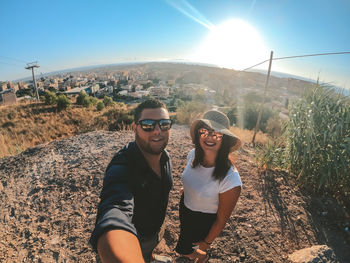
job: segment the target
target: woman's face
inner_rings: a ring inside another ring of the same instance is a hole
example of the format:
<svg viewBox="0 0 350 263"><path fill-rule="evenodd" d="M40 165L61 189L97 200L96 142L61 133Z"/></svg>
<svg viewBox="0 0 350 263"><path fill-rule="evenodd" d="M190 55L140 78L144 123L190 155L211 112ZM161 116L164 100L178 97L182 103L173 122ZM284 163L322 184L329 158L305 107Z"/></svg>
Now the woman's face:
<svg viewBox="0 0 350 263"><path fill-rule="evenodd" d="M213 153L217 154L221 146L223 135L220 133L218 133L213 130L209 128L201 128L198 130L199 136L199 143L205 154Z"/></svg>

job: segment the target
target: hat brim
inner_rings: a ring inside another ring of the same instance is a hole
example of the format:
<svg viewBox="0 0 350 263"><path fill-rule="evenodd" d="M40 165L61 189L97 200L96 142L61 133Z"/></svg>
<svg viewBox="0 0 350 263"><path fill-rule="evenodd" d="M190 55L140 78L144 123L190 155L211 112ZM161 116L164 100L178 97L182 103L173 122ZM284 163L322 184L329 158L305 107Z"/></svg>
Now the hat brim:
<svg viewBox="0 0 350 263"><path fill-rule="evenodd" d="M234 141L234 145L230 148L230 152L232 152L240 148L241 144L241 140L237 136L224 126L214 121L206 119L199 119L197 120L196 120L191 124L190 131L191 138L193 143L195 143L195 130L197 126L199 123L203 123L210 128L229 137Z"/></svg>

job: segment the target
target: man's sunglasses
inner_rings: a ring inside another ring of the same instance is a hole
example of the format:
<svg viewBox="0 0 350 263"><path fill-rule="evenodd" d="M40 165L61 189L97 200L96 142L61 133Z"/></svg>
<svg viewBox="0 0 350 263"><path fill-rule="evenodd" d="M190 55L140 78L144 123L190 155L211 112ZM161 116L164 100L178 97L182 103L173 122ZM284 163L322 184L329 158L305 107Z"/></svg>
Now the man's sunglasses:
<svg viewBox="0 0 350 263"><path fill-rule="evenodd" d="M199 135L203 138L205 138L209 136L210 134L213 138L214 139L218 141L221 141L223 137L223 134L215 131L213 130L209 130L205 128L200 128L198 132L199 132Z"/></svg>
<svg viewBox="0 0 350 263"><path fill-rule="evenodd" d="M161 131L169 131L172 125L172 120L168 119L159 119L161 120L148 119L138 120L137 124L139 124L144 131L149 132L154 131L156 125L157 123Z"/></svg>

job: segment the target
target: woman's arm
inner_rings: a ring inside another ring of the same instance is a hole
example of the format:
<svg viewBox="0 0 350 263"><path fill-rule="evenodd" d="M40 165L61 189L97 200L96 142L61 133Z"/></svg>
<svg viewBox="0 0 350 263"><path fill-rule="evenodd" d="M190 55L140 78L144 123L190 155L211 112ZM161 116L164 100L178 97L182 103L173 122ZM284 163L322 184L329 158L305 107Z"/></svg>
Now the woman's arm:
<svg viewBox="0 0 350 263"><path fill-rule="evenodd" d="M217 219L212 226L207 236L203 241L196 243L202 251L206 251L210 246L210 245L215 239L222 231L224 229L225 225L230 217L231 214L235 207L240 195L241 188L242 187L238 186L223 193L219 194L219 203L217 215Z"/></svg>

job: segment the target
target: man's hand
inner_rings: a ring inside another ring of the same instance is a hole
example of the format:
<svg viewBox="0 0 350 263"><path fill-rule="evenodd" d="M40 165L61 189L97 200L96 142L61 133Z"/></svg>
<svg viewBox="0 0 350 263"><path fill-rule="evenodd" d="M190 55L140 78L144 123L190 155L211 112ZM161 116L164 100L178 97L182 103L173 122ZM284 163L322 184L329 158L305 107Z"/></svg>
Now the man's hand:
<svg viewBox="0 0 350 263"><path fill-rule="evenodd" d="M97 246L98 253L102 262L105 263L144 263L140 245L137 237L133 234L127 231L117 229L119 230L112 230L108 231L101 236L98 241Z"/></svg>
<svg viewBox="0 0 350 263"><path fill-rule="evenodd" d="M200 241L192 244L197 245L199 249L203 251L207 251L210 247L210 244L207 243L203 241Z"/></svg>

